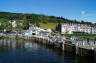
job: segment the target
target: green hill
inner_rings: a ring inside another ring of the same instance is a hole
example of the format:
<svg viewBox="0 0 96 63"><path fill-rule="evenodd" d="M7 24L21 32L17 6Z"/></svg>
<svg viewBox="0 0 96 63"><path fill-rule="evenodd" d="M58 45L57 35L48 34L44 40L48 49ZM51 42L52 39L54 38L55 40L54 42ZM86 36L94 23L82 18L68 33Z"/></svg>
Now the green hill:
<svg viewBox="0 0 96 63"><path fill-rule="evenodd" d="M14 29L10 27L12 26L7 22L7 21L12 20L10 21L15 20L19 22L17 23L20 23L22 19L22 22L23 26L19 27L16 28L24 29L28 29L29 25L28 27L29 24L27 23L32 23L38 25L36 26L40 26L46 29L47 28L55 29L56 24L59 23L76 23L89 24L93 24L90 22L83 22L85 21L78 22L80 21L66 19L62 17L50 16L45 15L41 14L30 14L24 13L26 14L22 13L18 13L4 12L0 12L0 23L5 23L6 22L6 24L4 24L0 25L0 30L5 29L5 28L8 29ZM8 23L8 24L7 25L7 23ZM6 25L6 26L5 27L5 25ZM3 27L2 28L2 26L3 26Z"/></svg>

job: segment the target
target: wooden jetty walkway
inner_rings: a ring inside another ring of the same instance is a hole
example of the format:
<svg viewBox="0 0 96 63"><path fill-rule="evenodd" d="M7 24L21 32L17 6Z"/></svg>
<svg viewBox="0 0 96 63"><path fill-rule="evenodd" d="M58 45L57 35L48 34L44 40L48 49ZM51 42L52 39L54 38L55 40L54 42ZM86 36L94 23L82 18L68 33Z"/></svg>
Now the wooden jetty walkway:
<svg viewBox="0 0 96 63"><path fill-rule="evenodd" d="M88 57L95 58L96 54L95 56L96 52L96 43L94 42L90 43L86 43L88 42L86 41L81 40L77 41L73 40L75 41L63 39L59 40L52 38L51 38L47 36L33 36L31 37L26 37L26 39L31 40L35 42L41 43L45 45L52 46L52 47L61 49L62 51L69 52L72 54L75 54L79 56Z"/></svg>
<svg viewBox="0 0 96 63"><path fill-rule="evenodd" d="M55 37L50 37L52 36L48 37L50 36L39 36L33 35L35 36L31 36L27 37L29 36L15 35L10 35L11 39L13 37L18 38L16 37L21 38L29 40L32 40L33 42L37 42L45 45L52 46L52 47L61 49L63 51L68 52L72 54L78 55L79 56L88 57L96 59L96 41L92 41L82 40L69 40L61 38L59 38L59 39Z"/></svg>

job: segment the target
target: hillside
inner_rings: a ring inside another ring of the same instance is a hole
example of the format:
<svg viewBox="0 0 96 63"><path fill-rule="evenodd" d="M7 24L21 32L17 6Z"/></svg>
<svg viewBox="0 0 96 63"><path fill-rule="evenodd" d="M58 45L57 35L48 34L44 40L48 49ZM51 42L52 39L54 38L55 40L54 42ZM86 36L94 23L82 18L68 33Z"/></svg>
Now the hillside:
<svg viewBox="0 0 96 63"><path fill-rule="evenodd" d="M83 22L85 21L78 22L80 21L66 19L62 17L49 16L40 14L28 14L24 13L26 14L22 13L18 13L4 12L0 12L0 23L4 23L6 24L2 24L0 27L0 30L5 29L14 29L12 27L8 22L9 20L13 21L11 20L17 20L19 24L20 23L22 22L19 20L22 20L23 26L19 27L16 28L24 29L28 29L28 23L32 23L38 25L36 26L40 26L46 29L48 28L54 29L56 28L54 28L58 22L61 23L76 23L89 24L93 24L90 22ZM8 23L8 24L7 25L7 23ZM2 26L3 26L3 27L2 28Z"/></svg>

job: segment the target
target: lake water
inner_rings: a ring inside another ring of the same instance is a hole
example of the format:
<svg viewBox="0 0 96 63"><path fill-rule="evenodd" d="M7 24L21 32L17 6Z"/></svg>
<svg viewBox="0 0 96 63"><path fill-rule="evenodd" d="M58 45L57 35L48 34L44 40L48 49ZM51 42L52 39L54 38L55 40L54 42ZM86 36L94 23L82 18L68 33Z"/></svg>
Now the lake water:
<svg viewBox="0 0 96 63"><path fill-rule="evenodd" d="M38 44L34 42L21 39L18 40L14 39L0 39L0 63L95 63L89 59L90 60L83 58L77 57L73 55L72 55L69 53L65 53L59 50L54 49L49 47L47 47L43 45Z"/></svg>

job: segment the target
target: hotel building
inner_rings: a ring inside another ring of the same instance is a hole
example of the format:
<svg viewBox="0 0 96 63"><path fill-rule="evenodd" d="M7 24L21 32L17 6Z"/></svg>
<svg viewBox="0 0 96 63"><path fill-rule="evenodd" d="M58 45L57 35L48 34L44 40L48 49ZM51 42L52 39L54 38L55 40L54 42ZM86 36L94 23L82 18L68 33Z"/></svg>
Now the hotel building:
<svg viewBox="0 0 96 63"><path fill-rule="evenodd" d="M56 30L62 33L66 33L70 34L75 33L83 33L92 34L96 34L96 26L94 26L86 24L82 24L70 23L59 23L56 28Z"/></svg>

